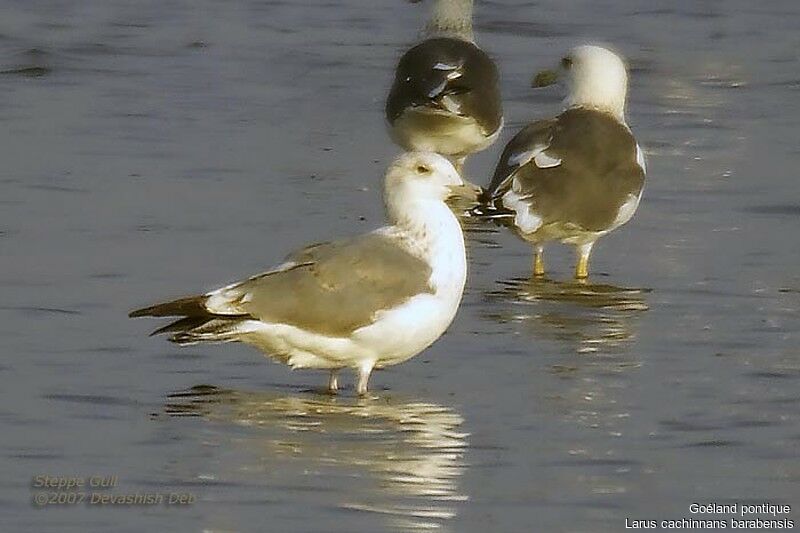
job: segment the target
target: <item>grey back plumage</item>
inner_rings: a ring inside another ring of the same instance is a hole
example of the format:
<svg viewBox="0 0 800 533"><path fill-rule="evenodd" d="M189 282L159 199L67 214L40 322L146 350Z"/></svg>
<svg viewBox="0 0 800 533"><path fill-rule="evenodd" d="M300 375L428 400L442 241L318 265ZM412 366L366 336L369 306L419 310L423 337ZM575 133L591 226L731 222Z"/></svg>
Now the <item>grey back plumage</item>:
<svg viewBox="0 0 800 533"><path fill-rule="evenodd" d="M240 290L251 296L249 301L241 304L241 308L249 315L266 322L286 323L320 333L336 336L343 336L373 321L377 312L395 307L419 293L434 292L429 283L431 267L421 259L398 247L396 243L381 234L368 234L348 240L313 245L293 254L288 258L297 265L284 271L255 278L242 285Z"/></svg>
<svg viewBox="0 0 800 533"><path fill-rule="evenodd" d="M398 246L394 240L380 233L372 233L350 239L313 245L291 254L281 268L261 274L202 296L186 298L134 311L130 316L182 316L186 317L157 331L173 333L172 340L178 342L217 341L236 340L235 323L250 320L291 325L315 333L333 336L345 336L373 322L378 311L394 308L419 293L433 293L429 282L431 268L427 263Z"/></svg>
<svg viewBox="0 0 800 533"><path fill-rule="evenodd" d="M551 223L568 223L589 231L607 230L613 223L621 207L631 195L638 195L643 187L645 174L637 159L637 144L629 129L609 114L588 109L572 108L553 119L534 122L521 130L505 147L490 184L483 196L484 202L497 204L511 188L528 203L544 225ZM541 167L529 156L535 148L543 150L551 164Z"/></svg>
<svg viewBox="0 0 800 533"><path fill-rule="evenodd" d="M426 40L413 47L402 56L397 67L395 79L386 102L386 117L390 125L409 108L429 108L474 118L487 136L493 133L502 125L502 110L497 68L489 56L473 43L458 38L440 37Z"/></svg>

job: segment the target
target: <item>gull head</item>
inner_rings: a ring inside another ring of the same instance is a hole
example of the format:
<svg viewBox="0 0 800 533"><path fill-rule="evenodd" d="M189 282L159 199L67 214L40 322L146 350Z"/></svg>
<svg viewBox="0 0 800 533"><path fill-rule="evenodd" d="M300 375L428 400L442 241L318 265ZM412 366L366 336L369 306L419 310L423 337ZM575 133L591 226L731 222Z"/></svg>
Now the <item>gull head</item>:
<svg viewBox="0 0 800 533"><path fill-rule="evenodd" d="M573 49L561 60L558 72L547 71L539 72L534 81L534 86L540 87L548 85L561 78L566 82L568 93L564 103L566 107L582 107L599 110L611 114L624 123L624 118L628 81L626 65L621 57L609 49L594 45L583 45Z"/></svg>
<svg viewBox="0 0 800 533"><path fill-rule="evenodd" d="M464 182L450 161L444 157L432 152L409 152L403 154L393 161L386 174L385 187L385 196L387 205L425 200L443 201L450 197Z"/></svg>

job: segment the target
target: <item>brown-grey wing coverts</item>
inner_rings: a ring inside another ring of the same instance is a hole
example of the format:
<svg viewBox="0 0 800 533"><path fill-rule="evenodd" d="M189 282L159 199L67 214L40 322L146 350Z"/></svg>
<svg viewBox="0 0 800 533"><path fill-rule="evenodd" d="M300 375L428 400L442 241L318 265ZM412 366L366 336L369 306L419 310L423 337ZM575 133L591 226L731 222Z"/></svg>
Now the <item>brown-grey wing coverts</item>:
<svg viewBox="0 0 800 533"><path fill-rule="evenodd" d="M570 223L589 231L601 231L610 227L616 218L620 208L632 195L639 195L644 183L644 169L637 163L637 145L629 129L609 115L597 111L577 108L568 110L552 120L536 122L523 129L508 143L497 166L492 182L485 194L486 200L496 202L516 183L515 190L531 204L532 211L541 218L544 225L552 223ZM560 164L540 169L532 159L519 166L514 163L522 154L532 149L536 144L546 144L546 155L555 160L561 159Z"/></svg>
<svg viewBox="0 0 800 533"><path fill-rule="evenodd" d="M376 312L394 307L418 294L433 291L428 282L431 272L430 266L419 258L398 247L395 242L382 235L370 234L349 240L313 245L291 255L287 259L298 264L288 270L262 276L246 282L242 288L252 295L250 301L242 305L242 309L255 318L266 321L290 324L309 330L332 335L345 335L372 322Z"/></svg>
<svg viewBox="0 0 800 533"><path fill-rule="evenodd" d="M392 308L420 293L433 292L429 284L431 269L427 263L399 247L395 241L383 235L373 233L350 239L310 246L288 256L289 266L259 275L206 296L181 299L132 312L130 316L183 316L243 320L254 319L266 322L287 324L317 333L334 336L346 336L358 328L371 324L378 311ZM177 331L171 324L162 331ZM194 322L182 319L188 326Z"/></svg>

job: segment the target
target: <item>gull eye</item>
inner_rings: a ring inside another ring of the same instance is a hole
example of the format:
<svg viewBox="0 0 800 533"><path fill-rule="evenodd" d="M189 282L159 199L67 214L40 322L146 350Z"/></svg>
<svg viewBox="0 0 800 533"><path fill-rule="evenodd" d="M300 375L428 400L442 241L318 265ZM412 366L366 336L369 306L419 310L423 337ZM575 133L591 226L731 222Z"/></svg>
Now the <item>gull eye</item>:
<svg viewBox="0 0 800 533"><path fill-rule="evenodd" d="M569 55L561 59L561 67L567 70L571 68L573 64L573 60Z"/></svg>
<svg viewBox="0 0 800 533"><path fill-rule="evenodd" d="M427 174L431 172L431 169L427 166L423 164L421 164L416 167L416 172L419 174Z"/></svg>

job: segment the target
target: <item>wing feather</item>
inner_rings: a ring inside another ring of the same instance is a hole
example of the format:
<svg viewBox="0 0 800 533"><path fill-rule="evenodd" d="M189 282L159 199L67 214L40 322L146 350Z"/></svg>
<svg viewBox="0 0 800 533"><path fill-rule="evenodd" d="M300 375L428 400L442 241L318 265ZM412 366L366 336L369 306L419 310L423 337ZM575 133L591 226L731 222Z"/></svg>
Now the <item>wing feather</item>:
<svg viewBox="0 0 800 533"><path fill-rule="evenodd" d="M447 113L461 117L473 117L487 134L497 131L503 122L497 69L490 57L473 43L453 38L442 37L425 40L407 51L399 61L394 81L386 102L386 117L391 124L409 110L437 113Z"/></svg>
<svg viewBox="0 0 800 533"><path fill-rule="evenodd" d="M645 171L644 157L629 129L609 115L598 111L577 108L566 111L554 119L532 123L519 132L507 145L501 157L490 185L483 194L483 201L501 211L515 212L515 224L524 233L529 233L543 226L554 224L589 231L604 231L613 228L621 208L632 197L638 198L643 187Z"/></svg>
<svg viewBox="0 0 800 533"><path fill-rule="evenodd" d="M484 193L484 200L489 201L496 200L509 190L512 184L512 180L517 171L545 152L551 146L556 120L542 120L528 125L513 137L506 146L501 156L489 186ZM548 156L547 163L543 168L549 168L555 160L560 164L560 158Z"/></svg>
<svg viewBox="0 0 800 533"><path fill-rule="evenodd" d="M287 324L329 335L342 336L372 322L378 311L394 307L418 294L432 291L429 282L431 270L428 264L399 247L388 237L375 233L343 241L317 244L292 253L281 268L223 288L208 294L207 306L213 313L223 315L245 315L266 322Z"/></svg>

